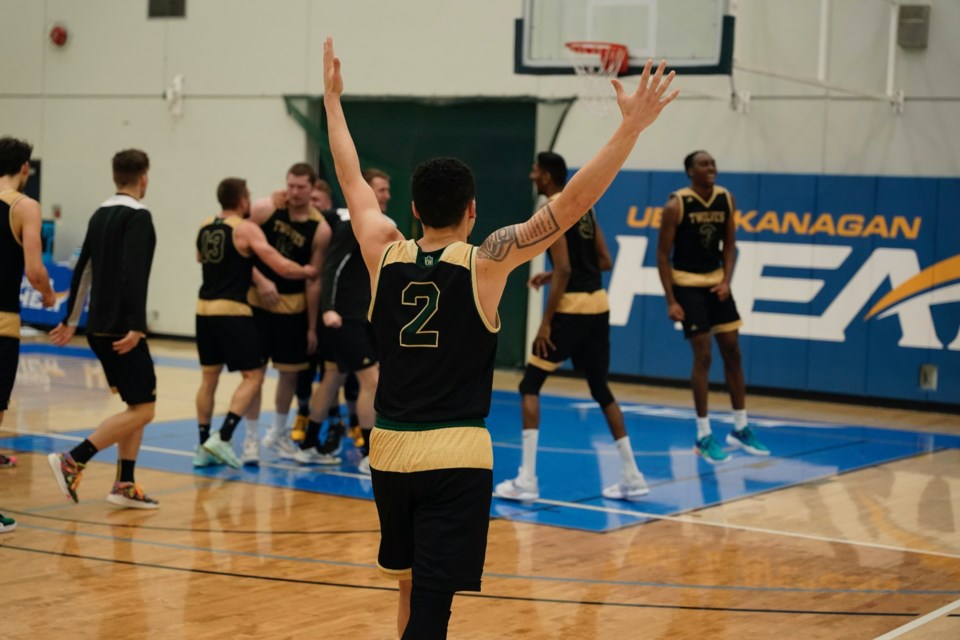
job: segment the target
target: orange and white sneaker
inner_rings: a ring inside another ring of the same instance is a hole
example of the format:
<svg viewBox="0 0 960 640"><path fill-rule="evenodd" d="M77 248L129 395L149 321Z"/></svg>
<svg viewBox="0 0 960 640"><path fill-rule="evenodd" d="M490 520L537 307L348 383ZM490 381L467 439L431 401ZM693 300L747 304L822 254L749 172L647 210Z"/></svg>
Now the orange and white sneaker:
<svg viewBox="0 0 960 640"><path fill-rule="evenodd" d="M17 458L13 456L9 456L0 454L0 468L8 468L13 467L17 465Z"/></svg>
<svg viewBox="0 0 960 640"><path fill-rule="evenodd" d="M78 503L77 488L82 478L83 469L85 465L76 462L67 451L62 453L52 453L48 455L47 459L58 485L60 489L70 502Z"/></svg>
<svg viewBox="0 0 960 640"><path fill-rule="evenodd" d="M158 501L146 495L138 484L131 482L115 482L111 491L106 498L108 502L122 507L140 509L158 509L159 505Z"/></svg>

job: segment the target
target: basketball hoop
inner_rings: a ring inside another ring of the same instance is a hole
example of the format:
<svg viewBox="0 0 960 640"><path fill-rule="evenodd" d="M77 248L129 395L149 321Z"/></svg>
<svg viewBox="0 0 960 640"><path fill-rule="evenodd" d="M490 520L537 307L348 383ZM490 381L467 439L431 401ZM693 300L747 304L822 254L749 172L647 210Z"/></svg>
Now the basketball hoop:
<svg viewBox="0 0 960 640"><path fill-rule="evenodd" d="M628 70L629 64L628 46L622 44L596 41L574 41L565 43L576 74L581 80L580 96L589 110L599 115L607 115L611 110L615 94L609 81Z"/></svg>

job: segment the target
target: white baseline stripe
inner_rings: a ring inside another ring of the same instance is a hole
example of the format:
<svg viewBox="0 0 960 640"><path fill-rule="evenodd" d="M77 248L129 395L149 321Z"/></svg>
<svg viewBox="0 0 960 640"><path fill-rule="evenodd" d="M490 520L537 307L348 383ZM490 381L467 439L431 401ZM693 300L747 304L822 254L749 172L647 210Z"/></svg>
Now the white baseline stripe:
<svg viewBox="0 0 960 640"><path fill-rule="evenodd" d="M879 636L874 640L892 640L901 636L923 625L947 614L951 611L960 607L960 599L951 603L902 626L895 629L881 636Z"/></svg>
<svg viewBox="0 0 960 640"><path fill-rule="evenodd" d="M851 540L796 532L792 532L692 518L685 516L670 516L645 512L611 508L545 499L539 499L533 502L555 506L592 511L682 523L709 526L764 534L835 543L866 547L899 552L929 555L954 559L960 559L960 555L934 551L920 550L897 546Z"/></svg>

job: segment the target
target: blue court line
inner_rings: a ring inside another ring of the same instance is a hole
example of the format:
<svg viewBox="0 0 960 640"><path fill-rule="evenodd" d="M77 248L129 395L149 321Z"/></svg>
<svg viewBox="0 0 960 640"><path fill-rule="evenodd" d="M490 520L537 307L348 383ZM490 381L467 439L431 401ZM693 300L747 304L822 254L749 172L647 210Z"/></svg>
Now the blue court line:
<svg viewBox="0 0 960 640"><path fill-rule="evenodd" d="M841 594L939 596L960 594L960 590L897 590L809 588L797 587L773 587L734 585L713 585L607 580L550 576L533 576L484 572L484 578L614 586L705 590ZM247 552L215 548L200 547L83 532L70 532L60 529L21 522L20 527L52 533L67 534L71 536L175 549L179 550L302 563L377 570L377 565L372 564Z"/></svg>

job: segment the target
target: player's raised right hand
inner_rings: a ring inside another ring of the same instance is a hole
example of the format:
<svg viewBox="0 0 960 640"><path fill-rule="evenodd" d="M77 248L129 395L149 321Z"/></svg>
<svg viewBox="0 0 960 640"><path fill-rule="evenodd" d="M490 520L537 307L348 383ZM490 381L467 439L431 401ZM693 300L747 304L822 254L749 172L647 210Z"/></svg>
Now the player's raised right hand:
<svg viewBox="0 0 960 640"><path fill-rule="evenodd" d="M628 94L618 79L611 80L616 91L618 105L623 116L624 123L636 126L642 131L656 120L663 108L675 99L679 94L679 90L675 90L669 94L665 94L675 76L674 70L664 76L666 61L662 60L651 78L652 60L648 60L645 66L638 85L635 92Z"/></svg>

